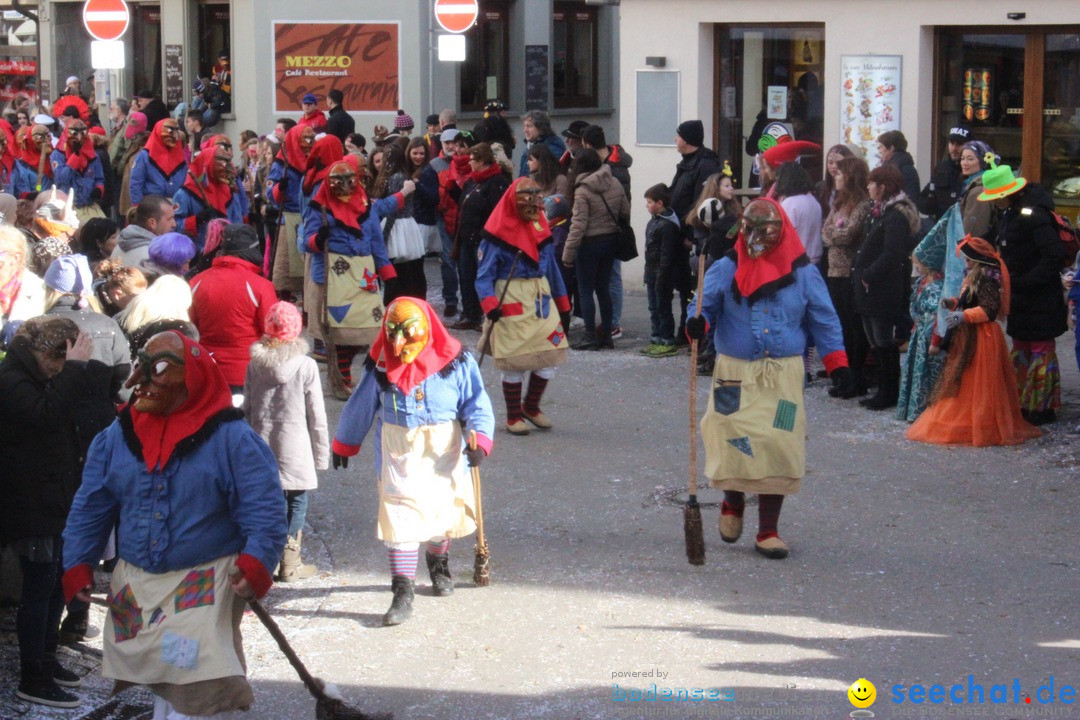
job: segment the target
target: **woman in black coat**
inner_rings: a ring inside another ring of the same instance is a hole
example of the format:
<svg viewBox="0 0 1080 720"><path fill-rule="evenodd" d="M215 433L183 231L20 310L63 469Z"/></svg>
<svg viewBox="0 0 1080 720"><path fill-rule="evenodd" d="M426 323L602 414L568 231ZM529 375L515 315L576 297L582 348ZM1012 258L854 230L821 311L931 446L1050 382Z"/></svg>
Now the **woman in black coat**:
<svg viewBox="0 0 1080 720"><path fill-rule="evenodd" d="M450 256L457 261L462 300L462 318L449 327L454 329L481 330L483 314L475 287L478 264L477 252L485 223L509 186L509 180L502 171L490 146L486 143L479 143L470 149L470 174L461 192L457 235Z"/></svg>
<svg viewBox="0 0 1080 720"><path fill-rule="evenodd" d="M1005 332L1012 338L1012 356L1020 394L1021 412L1028 421L1037 425L1052 422L1061 403L1060 370L1056 353L1055 338L1067 330L1067 306L1062 292L1059 273L1065 262L1064 249L1051 214L1055 206L1051 195L1037 185L1024 183L1021 177L1015 179L1020 189L1008 194L994 193L994 179L988 185L985 176L997 170L984 172L987 199L993 201L1001 212L997 225L999 250L1009 272L1011 283L1010 311Z"/></svg>
<svg viewBox="0 0 1080 720"><path fill-rule="evenodd" d="M22 593L16 621L22 671L17 696L27 701L65 708L79 707L79 699L58 686L78 687L79 677L60 666L56 658L60 616L63 609L61 534L79 481L78 464L80 445L75 416L80 399L88 392L86 366L93 352L92 340L67 318L33 317L19 329L0 368L0 456L3 462L5 500L9 511L0 527L0 540L14 545L22 573Z"/></svg>
<svg viewBox="0 0 1080 720"><path fill-rule="evenodd" d="M905 319L911 270L910 255L914 233L920 228L918 211L902 192L903 178L899 169L892 165L881 165L868 175L868 191L873 204L864 241L855 259L852 271L855 310L862 319L863 327L869 343L875 350L880 368L878 388L876 395L859 401L864 407L877 410L895 407L898 401L900 377L900 356L897 330L901 323L911 324L910 318Z"/></svg>

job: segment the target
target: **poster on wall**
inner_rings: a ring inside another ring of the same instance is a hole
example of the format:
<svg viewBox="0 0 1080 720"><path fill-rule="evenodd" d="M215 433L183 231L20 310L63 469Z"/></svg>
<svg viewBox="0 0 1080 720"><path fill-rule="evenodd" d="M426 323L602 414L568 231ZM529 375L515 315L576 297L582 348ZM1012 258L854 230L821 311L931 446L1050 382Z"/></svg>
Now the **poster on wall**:
<svg viewBox="0 0 1080 720"><path fill-rule="evenodd" d="M303 95L313 92L320 100L319 108L325 110L324 98L331 89L340 89L344 95L343 106L350 112L394 112L399 108L400 50L400 25L396 22L371 23L274 23L275 112L299 111Z"/></svg>
<svg viewBox="0 0 1080 720"><path fill-rule="evenodd" d="M25 94L30 100L31 104L37 104L39 100L37 84L37 62L33 60L9 59L0 59L0 100L5 103L10 102L19 94Z"/></svg>
<svg viewBox="0 0 1080 720"><path fill-rule="evenodd" d="M902 56L882 56L878 55L858 56L844 55L841 60L841 137L843 142L856 145L864 149L866 162L872 169L880 163L876 139L882 133L900 128Z"/></svg>

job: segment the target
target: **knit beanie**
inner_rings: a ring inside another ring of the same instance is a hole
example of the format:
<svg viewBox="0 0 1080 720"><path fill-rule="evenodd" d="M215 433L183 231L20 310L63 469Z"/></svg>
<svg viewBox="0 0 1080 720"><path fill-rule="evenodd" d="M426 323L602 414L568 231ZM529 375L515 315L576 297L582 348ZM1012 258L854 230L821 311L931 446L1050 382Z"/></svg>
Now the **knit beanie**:
<svg viewBox="0 0 1080 720"><path fill-rule="evenodd" d="M568 202L565 196L561 194L555 194L544 198L544 203L545 215L550 224L558 224L569 219L571 210Z"/></svg>
<svg viewBox="0 0 1080 720"><path fill-rule="evenodd" d="M195 243L186 235L176 232L170 232L155 238L149 245L148 252L150 261L157 265L174 272L179 272L185 263L189 263L196 253Z"/></svg>
<svg viewBox="0 0 1080 720"><path fill-rule="evenodd" d="M253 226L237 223L229 225L225 228L221 251L222 255L236 257L261 267L263 258L257 233Z"/></svg>
<svg viewBox="0 0 1080 720"><path fill-rule="evenodd" d="M126 139L131 140L137 135L147 130L147 118L145 114L139 111L135 111L128 114L127 123L125 127L124 134Z"/></svg>
<svg viewBox="0 0 1080 720"><path fill-rule="evenodd" d="M264 334L270 338L284 342L292 341L300 334L303 325L301 313L291 302L280 301L271 306L264 321Z"/></svg>
<svg viewBox="0 0 1080 720"><path fill-rule="evenodd" d="M692 146L699 147L703 145L704 141L704 132L702 120L688 120L678 125L677 134L688 144Z"/></svg>
<svg viewBox="0 0 1080 720"><path fill-rule="evenodd" d="M414 122L410 115L408 115L404 110L399 109L394 120L394 126L395 130L412 130L414 126Z"/></svg>
<svg viewBox="0 0 1080 720"><path fill-rule="evenodd" d="M46 286L58 292L81 296L91 291L93 280L87 257L81 254L61 256L52 261L45 273L44 278Z"/></svg>

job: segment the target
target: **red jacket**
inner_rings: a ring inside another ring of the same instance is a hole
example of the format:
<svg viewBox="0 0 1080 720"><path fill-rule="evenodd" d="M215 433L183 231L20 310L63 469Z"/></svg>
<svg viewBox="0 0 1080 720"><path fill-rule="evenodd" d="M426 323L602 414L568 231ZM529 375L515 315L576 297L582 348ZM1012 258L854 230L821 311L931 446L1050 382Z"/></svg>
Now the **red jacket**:
<svg viewBox="0 0 1080 720"><path fill-rule="evenodd" d="M322 132L325 128L327 123L327 119L325 115L322 111L317 111L308 116L302 114L300 118L297 122L297 126L311 126L317 133Z"/></svg>
<svg viewBox="0 0 1080 720"><path fill-rule="evenodd" d="M460 193L469 175L471 168L468 162L469 156L465 154L449 158L449 167L438 173L439 185L439 210L442 215L448 236L453 239L457 231L460 208ZM462 158L456 162L456 158Z"/></svg>
<svg viewBox="0 0 1080 720"><path fill-rule="evenodd" d="M191 321L200 332L200 343L212 354L230 386L243 386L252 345L262 337L265 317L277 298L272 283L260 275L256 265L232 255L214 258L211 268L193 277L190 283L192 291Z"/></svg>

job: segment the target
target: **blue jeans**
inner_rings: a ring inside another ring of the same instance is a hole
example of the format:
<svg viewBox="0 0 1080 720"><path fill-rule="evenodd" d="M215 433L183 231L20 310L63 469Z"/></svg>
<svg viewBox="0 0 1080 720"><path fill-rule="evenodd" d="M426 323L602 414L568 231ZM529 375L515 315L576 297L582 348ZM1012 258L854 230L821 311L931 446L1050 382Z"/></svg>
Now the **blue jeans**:
<svg viewBox="0 0 1080 720"><path fill-rule="evenodd" d="M475 285L478 269L477 253L478 247L476 243L462 239L457 267L462 301L461 316L464 320L478 322L483 319L483 313Z"/></svg>
<svg viewBox="0 0 1080 720"><path fill-rule="evenodd" d="M64 607L62 584L61 539L58 535L53 542L55 559L48 562L32 562L24 557L18 557L22 574L22 592L16 618L16 629L21 660L27 662L41 662L46 652L54 652L58 646L60 620Z"/></svg>
<svg viewBox="0 0 1080 720"><path fill-rule="evenodd" d="M288 536L293 537L297 537L302 530L304 525L308 508L309 499L307 491L284 491L287 507Z"/></svg>
<svg viewBox="0 0 1080 720"><path fill-rule="evenodd" d="M669 282L665 282L658 277L646 278L646 285L651 325L651 337L654 341L673 345L675 341L674 335L675 325L671 304L674 296L673 288Z"/></svg>
<svg viewBox="0 0 1080 720"><path fill-rule="evenodd" d="M595 317L597 304L600 311L602 333L610 334L613 318L613 304L610 292L612 269L615 258L616 240L614 234L583 239L576 257L575 264L583 319L588 336L596 332Z"/></svg>
<svg viewBox="0 0 1080 720"><path fill-rule="evenodd" d="M621 274L622 261L616 259L613 263L610 283L609 284L609 291L612 303L612 328L621 326L621 315L623 303L623 286Z"/></svg>
<svg viewBox="0 0 1080 720"><path fill-rule="evenodd" d="M442 249L440 255L440 271L443 285L442 290L442 297L446 305L457 305L458 283L458 276L457 265L450 257L452 241L446 229L444 220L440 217L437 221L437 225L442 243Z"/></svg>

